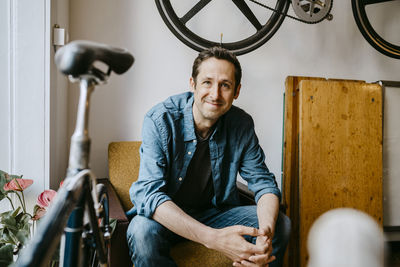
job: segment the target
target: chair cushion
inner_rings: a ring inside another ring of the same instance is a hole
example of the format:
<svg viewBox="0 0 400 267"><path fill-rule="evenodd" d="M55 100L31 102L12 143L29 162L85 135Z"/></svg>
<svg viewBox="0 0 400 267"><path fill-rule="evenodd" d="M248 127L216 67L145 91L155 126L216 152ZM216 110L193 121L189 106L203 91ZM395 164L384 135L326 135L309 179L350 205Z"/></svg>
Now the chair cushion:
<svg viewBox="0 0 400 267"><path fill-rule="evenodd" d="M217 251L209 249L202 245L191 241L184 241L175 245L171 250L171 256L179 267L207 266L216 266L221 267L228 266L232 266L232 261L227 257L221 253Z"/></svg>
<svg viewBox="0 0 400 267"><path fill-rule="evenodd" d="M109 178L117 193L125 211L128 211L133 205L130 199L129 194L129 189L134 181L136 181L138 177L140 161L139 151L141 143L140 141L131 141L129 142L113 142L109 144L108 151Z"/></svg>

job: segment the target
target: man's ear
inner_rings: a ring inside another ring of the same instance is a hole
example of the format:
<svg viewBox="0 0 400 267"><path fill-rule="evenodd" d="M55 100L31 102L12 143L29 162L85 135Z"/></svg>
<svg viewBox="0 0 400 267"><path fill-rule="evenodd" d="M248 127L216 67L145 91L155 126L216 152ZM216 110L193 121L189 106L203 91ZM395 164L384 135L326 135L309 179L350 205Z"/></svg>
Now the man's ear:
<svg viewBox="0 0 400 267"><path fill-rule="evenodd" d="M195 82L193 78L194 77L190 77L190 86L192 93L195 89Z"/></svg>
<svg viewBox="0 0 400 267"><path fill-rule="evenodd" d="M238 97L240 93L241 85L242 84L239 84L236 89L235 95L234 97L235 101Z"/></svg>

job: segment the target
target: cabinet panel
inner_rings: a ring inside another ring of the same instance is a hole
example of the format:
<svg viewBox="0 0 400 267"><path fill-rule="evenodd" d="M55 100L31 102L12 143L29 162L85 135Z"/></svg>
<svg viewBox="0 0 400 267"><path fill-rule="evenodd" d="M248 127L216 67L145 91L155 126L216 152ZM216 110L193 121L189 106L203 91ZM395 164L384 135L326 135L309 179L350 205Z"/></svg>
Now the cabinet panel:
<svg viewBox="0 0 400 267"><path fill-rule="evenodd" d="M288 258L290 266L306 266L308 256L306 246L308 232L313 222L323 213L331 209L342 207L350 207L358 209L370 214L382 225L382 90L380 85L358 81L330 80L301 78L298 84L297 106L293 105L289 107L285 101L285 119L287 114L293 114L292 120L285 121L284 172L284 201L293 224L293 235L289 249ZM292 127L286 127L288 122Z"/></svg>

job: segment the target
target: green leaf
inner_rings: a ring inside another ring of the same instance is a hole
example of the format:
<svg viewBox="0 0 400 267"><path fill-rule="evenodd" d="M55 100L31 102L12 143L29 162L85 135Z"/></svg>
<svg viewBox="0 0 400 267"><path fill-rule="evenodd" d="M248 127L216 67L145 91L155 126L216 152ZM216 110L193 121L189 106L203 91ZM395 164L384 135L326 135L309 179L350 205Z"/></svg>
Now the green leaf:
<svg viewBox="0 0 400 267"><path fill-rule="evenodd" d="M18 244L18 240L19 241L16 235L16 233L15 235L12 231L8 231L10 232L8 233L10 238L11 239L13 244Z"/></svg>
<svg viewBox="0 0 400 267"><path fill-rule="evenodd" d="M1 246L0 247L0 266L6 266L10 265L13 261L13 245L9 244Z"/></svg>
<svg viewBox="0 0 400 267"><path fill-rule="evenodd" d="M6 173L4 171L0 170L0 201L5 198L6 194L6 192L3 188L4 186L7 182L6 177Z"/></svg>
<svg viewBox="0 0 400 267"><path fill-rule="evenodd" d="M1 223L3 224L5 228L8 228L14 230L18 230L16 221L14 217L10 216L6 217L1 219Z"/></svg>
<svg viewBox="0 0 400 267"><path fill-rule="evenodd" d="M20 224L19 228L23 228L27 226L31 227L29 226L31 226L30 220L31 222L31 216L28 214L24 213L24 214L21 215L23 216L19 216L17 222L19 226Z"/></svg>
<svg viewBox="0 0 400 267"><path fill-rule="evenodd" d="M12 212L13 211L8 211L0 213L0 219L7 217L9 217Z"/></svg>
<svg viewBox="0 0 400 267"><path fill-rule="evenodd" d="M5 229L1 238L1 243L6 244L11 244L15 245L16 243L10 235L10 233L13 234L7 229Z"/></svg>
<svg viewBox="0 0 400 267"><path fill-rule="evenodd" d="M28 223L31 217L28 213L21 212L20 214L19 212L19 214L15 216L15 219L18 224L24 224Z"/></svg>
<svg viewBox="0 0 400 267"><path fill-rule="evenodd" d="M16 233L16 237L19 241L20 243L21 241L22 245L24 245L29 242L30 237L30 233L28 229L28 231L24 230L21 230Z"/></svg>
<svg viewBox="0 0 400 267"><path fill-rule="evenodd" d="M5 191L4 189L4 185L9 182L13 179L17 179L22 178L22 175L18 176L19 175L11 175L4 171L0 170L0 201L4 199L8 193L14 193L14 191Z"/></svg>

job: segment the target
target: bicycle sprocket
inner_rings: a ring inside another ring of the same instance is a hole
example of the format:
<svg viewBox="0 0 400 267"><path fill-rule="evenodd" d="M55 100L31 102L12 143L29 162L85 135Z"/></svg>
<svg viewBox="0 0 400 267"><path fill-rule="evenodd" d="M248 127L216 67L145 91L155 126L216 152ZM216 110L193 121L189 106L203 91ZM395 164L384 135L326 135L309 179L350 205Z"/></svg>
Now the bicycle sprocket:
<svg viewBox="0 0 400 267"><path fill-rule="evenodd" d="M292 0L292 7L294 11L298 18L307 23L316 23L320 22L326 18L330 19L330 12L332 8L332 4L333 0Z"/></svg>

